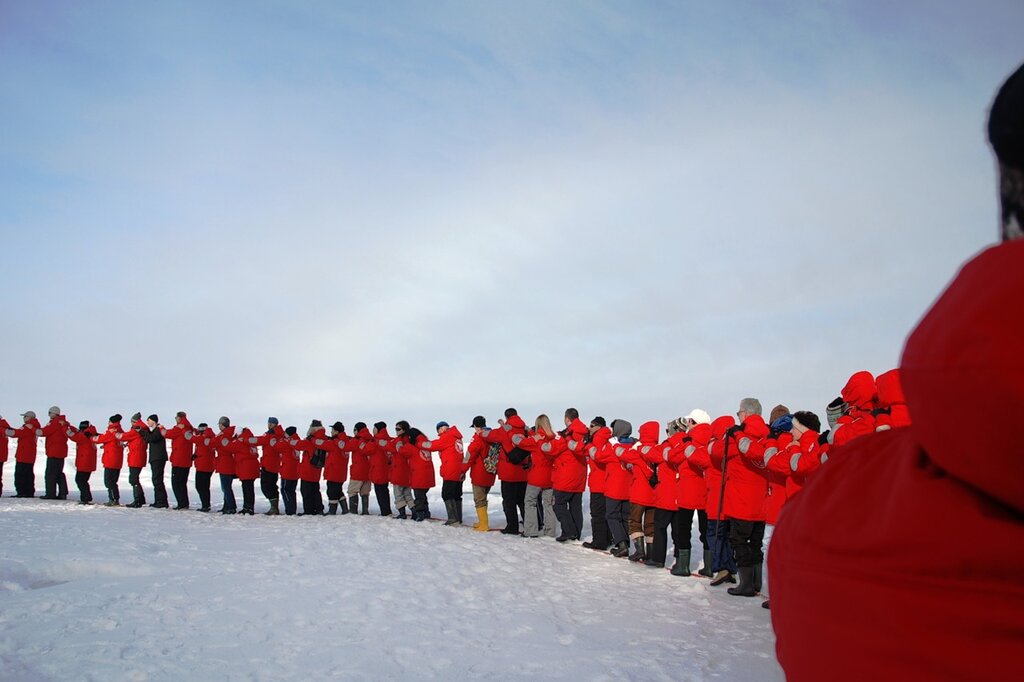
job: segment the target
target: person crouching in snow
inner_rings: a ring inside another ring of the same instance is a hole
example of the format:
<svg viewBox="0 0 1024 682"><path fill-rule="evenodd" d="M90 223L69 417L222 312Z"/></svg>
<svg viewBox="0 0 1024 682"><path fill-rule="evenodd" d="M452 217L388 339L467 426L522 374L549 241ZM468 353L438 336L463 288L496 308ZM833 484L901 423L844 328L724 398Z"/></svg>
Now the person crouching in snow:
<svg viewBox="0 0 1024 682"><path fill-rule="evenodd" d="M436 423L437 439L423 441L421 448L433 452L440 452L441 463L440 472L442 479L442 499L446 505L447 519L445 525L462 525L462 502L465 456L462 435L458 428L450 426L446 421Z"/></svg>

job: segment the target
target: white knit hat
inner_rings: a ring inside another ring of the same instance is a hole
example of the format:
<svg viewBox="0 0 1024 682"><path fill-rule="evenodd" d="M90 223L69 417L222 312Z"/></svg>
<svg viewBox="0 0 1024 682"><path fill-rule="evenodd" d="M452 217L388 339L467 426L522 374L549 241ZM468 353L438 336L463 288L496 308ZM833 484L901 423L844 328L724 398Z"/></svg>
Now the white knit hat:
<svg viewBox="0 0 1024 682"><path fill-rule="evenodd" d="M710 424L712 421L709 414L704 410L698 408L691 411L685 418L691 420L696 424Z"/></svg>

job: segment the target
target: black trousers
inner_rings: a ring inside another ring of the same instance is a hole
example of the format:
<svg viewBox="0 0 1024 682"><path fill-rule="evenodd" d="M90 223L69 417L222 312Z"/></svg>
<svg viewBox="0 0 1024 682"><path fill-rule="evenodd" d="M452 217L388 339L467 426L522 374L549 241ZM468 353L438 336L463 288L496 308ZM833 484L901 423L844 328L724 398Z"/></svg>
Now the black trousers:
<svg viewBox="0 0 1024 682"><path fill-rule="evenodd" d="M161 460L155 461L151 460L150 463L152 482L154 493L154 504L160 506L166 506L168 503L167 493L164 481L164 473L167 460Z"/></svg>
<svg viewBox="0 0 1024 682"><path fill-rule="evenodd" d="M35 480L33 464L22 462L16 462L15 467L15 487L17 495L23 497L34 497L35 493Z"/></svg>
<svg viewBox="0 0 1024 682"><path fill-rule="evenodd" d="M517 482L501 481L501 492L503 509L506 519L506 528L511 532L518 533L520 516L525 519L525 497L527 485L527 481Z"/></svg>
<svg viewBox="0 0 1024 682"><path fill-rule="evenodd" d="M446 501L453 500L461 500L463 495L463 481L446 481L442 481L442 499Z"/></svg>
<svg viewBox="0 0 1024 682"><path fill-rule="evenodd" d="M182 507L189 507L189 498L188 494L187 483L190 471L190 467L172 467L171 474L171 480L172 490L175 497L177 506Z"/></svg>
<svg viewBox="0 0 1024 682"><path fill-rule="evenodd" d="M374 490L381 516L390 516L392 512L390 501L390 493L388 484L373 484Z"/></svg>
<svg viewBox="0 0 1024 682"><path fill-rule="evenodd" d="M93 499L89 482L92 472L84 471L78 471L75 478L76 485L80 493L80 501L85 502L91 502Z"/></svg>
<svg viewBox="0 0 1024 682"><path fill-rule="evenodd" d="M708 522L706 509L694 510L685 508L678 508L678 518L673 520L672 527L672 533L673 543L676 549L692 549L691 541L693 516L696 510L698 519L699 535L703 550L709 550L707 531Z"/></svg>
<svg viewBox="0 0 1024 682"><path fill-rule="evenodd" d="M320 487L318 482L301 481L300 488L303 504L303 515L321 515L324 510Z"/></svg>
<svg viewBox="0 0 1024 682"><path fill-rule="evenodd" d="M265 498L269 501L273 502L279 498L278 479L278 474L265 469L261 469L260 479L261 491Z"/></svg>
<svg viewBox="0 0 1024 682"><path fill-rule="evenodd" d="M763 548L763 541L766 525L765 521L750 521L738 519L731 519L731 525L729 539L735 558L736 563L738 567L749 567L761 565L764 559Z"/></svg>
<svg viewBox="0 0 1024 682"><path fill-rule="evenodd" d="M655 508L654 531L654 537L652 549L652 560L658 563L665 563L667 551L668 527L671 525L673 529L673 537L675 537L677 529L681 523L681 515L678 509L674 510L666 510L659 508Z"/></svg>
<svg viewBox="0 0 1024 682"><path fill-rule="evenodd" d="M284 506L286 515L295 515L297 511L296 488L298 483L297 479L287 479L281 478L281 496Z"/></svg>
<svg viewBox="0 0 1024 682"><path fill-rule="evenodd" d="M45 494L48 498L56 496L66 500L68 493L68 485L66 476L64 470L65 459L56 457L47 457L44 478Z"/></svg>
<svg viewBox="0 0 1024 682"><path fill-rule="evenodd" d="M428 489L424 488L413 488L414 502L413 510L416 512L422 512L426 514L428 518L430 517L427 496Z"/></svg>
<svg viewBox="0 0 1024 682"><path fill-rule="evenodd" d="M248 480L241 480L241 484L243 497L243 510L250 511L254 511L255 497L255 479L250 479Z"/></svg>
<svg viewBox="0 0 1024 682"><path fill-rule="evenodd" d="M561 528L561 536L576 539L581 538L583 526L582 501L582 494L556 490L554 490L554 510Z"/></svg>
<svg viewBox="0 0 1024 682"><path fill-rule="evenodd" d="M78 499L84 502L92 502L92 489L89 485L89 477L93 475L91 471L80 471L75 474L75 483L78 487Z"/></svg>
<svg viewBox="0 0 1024 682"><path fill-rule="evenodd" d="M200 500L201 508L208 510L211 508L211 483L213 472L203 472L197 470L195 476L195 488Z"/></svg>
<svg viewBox="0 0 1024 682"><path fill-rule="evenodd" d="M129 467L129 483L132 487L133 499L133 503L145 504L145 498L144 491L141 485L140 480L141 467Z"/></svg>
<svg viewBox="0 0 1024 682"><path fill-rule="evenodd" d="M605 549L611 544L611 538L606 516L606 502L604 494L591 492L590 497L590 513L592 529L592 544L596 547Z"/></svg>
<svg viewBox="0 0 1024 682"><path fill-rule="evenodd" d="M107 490L109 501L119 501L119 489L118 482L121 469L104 468L104 485Z"/></svg>
<svg viewBox="0 0 1024 682"><path fill-rule="evenodd" d="M621 500L605 497L606 515L606 520L611 536L611 540L616 545L629 542L629 528L628 528L630 508L630 504L628 500Z"/></svg>

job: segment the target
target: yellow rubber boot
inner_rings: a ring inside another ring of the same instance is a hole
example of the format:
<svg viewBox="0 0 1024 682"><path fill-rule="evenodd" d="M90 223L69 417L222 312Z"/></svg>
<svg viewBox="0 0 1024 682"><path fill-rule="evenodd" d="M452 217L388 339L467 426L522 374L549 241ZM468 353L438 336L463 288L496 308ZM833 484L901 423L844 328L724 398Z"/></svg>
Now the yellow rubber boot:
<svg viewBox="0 0 1024 682"><path fill-rule="evenodd" d="M483 532L489 531L487 507L478 507L476 510L479 521L472 527L476 530Z"/></svg>

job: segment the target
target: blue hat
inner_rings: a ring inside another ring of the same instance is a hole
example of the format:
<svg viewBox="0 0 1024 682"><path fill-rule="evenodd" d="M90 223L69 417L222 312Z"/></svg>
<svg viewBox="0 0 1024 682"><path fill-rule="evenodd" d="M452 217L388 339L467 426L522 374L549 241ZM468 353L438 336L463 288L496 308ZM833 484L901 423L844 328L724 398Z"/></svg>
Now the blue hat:
<svg viewBox="0 0 1024 682"><path fill-rule="evenodd" d="M275 417L269 417L268 420L268 424L279 425L279 420Z"/></svg>
<svg viewBox="0 0 1024 682"><path fill-rule="evenodd" d="M448 423L444 421L440 421L436 424L435 429L438 430L442 427L449 427Z"/></svg>

